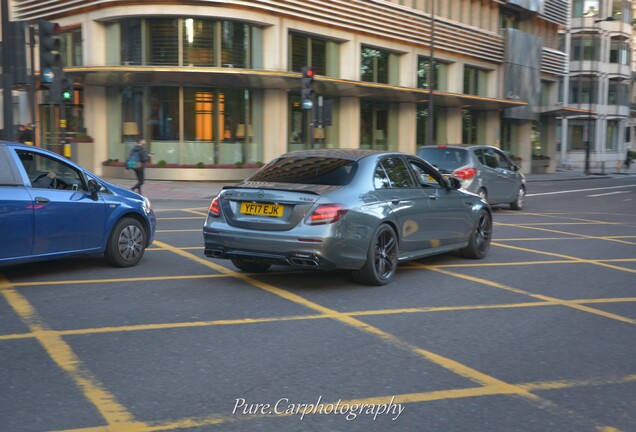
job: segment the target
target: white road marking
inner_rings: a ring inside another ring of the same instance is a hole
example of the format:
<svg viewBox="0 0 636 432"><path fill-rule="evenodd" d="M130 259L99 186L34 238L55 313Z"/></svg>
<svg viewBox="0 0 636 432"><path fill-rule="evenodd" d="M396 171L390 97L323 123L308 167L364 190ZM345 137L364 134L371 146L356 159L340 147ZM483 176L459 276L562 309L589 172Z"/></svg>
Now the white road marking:
<svg viewBox="0 0 636 432"><path fill-rule="evenodd" d="M586 197L598 197L612 195L618 194L631 193L630 191L614 191L616 192L611 192L600 194L586 195Z"/></svg>
<svg viewBox="0 0 636 432"><path fill-rule="evenodd" d="M569 190L550 192L539 193L531 194L527 194L528 197L535 196L553 195L558 194L572 193L585 192L605 190L621 188L632 187L636 187L636 184L632 184L630 185L626 185L609 187L593 188L583 189Z"/></svg>

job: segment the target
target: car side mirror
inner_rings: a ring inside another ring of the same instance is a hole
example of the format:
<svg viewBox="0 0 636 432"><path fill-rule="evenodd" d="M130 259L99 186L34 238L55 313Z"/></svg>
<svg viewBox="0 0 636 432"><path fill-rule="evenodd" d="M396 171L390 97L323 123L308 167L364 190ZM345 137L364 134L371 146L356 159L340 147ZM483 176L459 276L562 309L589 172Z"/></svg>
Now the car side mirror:
<svg viewBox="0 0 636 432"><path fill-rule="evenodd" d="M92 179L91 178L88 182L88 191L89 191L91 195L91 199L95 201L98 199L98 193L101 189L101 185L96 180Z"/></svg>
<svg viewBox="0 0 636 432"><path fill-rule="evenodd" d="M447 177L447 179L450 189L455 190L460 189L462 186L460 180L455 177L454 177L450 176L452 177Z"/></svg>
<svg viewBox="0 0 636 432"><path fill-rule="evenodd" d="M514 172L515 172L519 171L520 167L518 165L514 164L512 164L510 170Z"/></svg>

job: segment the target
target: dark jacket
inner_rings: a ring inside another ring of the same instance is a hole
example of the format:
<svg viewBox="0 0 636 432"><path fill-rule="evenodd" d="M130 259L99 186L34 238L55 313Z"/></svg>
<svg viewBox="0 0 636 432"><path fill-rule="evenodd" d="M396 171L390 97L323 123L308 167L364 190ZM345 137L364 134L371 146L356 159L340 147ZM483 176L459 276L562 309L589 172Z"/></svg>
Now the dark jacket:
<svg viewBox="0 0 636 432"><path fill-rule="evenodd" d="M150 161L150 157L144 145L137 144L131 151L130 155L128 159L130 160L132 159L136 159L143 163L142 164L141 168L145 167L145 164ZM137 158L133 158L133 155L136 153Z"/></svg>

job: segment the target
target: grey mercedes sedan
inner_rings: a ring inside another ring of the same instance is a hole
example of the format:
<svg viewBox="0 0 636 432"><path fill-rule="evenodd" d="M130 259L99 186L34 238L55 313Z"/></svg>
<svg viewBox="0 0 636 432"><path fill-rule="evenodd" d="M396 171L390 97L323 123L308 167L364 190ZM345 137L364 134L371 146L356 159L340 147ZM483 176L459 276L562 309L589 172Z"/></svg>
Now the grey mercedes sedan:
<svg viewBox="0 0 636 432"><path fill-rule="evenodd" d="M270 162L250 177L236 185L224 187L211 203L203 230L205 256L213 258L230 259L238 269L248 272L264 272L272 265L286 265L304 269L349 269L356 282L372 285L385 285L394 278L398 263L455 250L466 258L481 259L488 253L492 234L492 216L490 206L479 196L460 189L460 182L455 178L446 178L434 167L419 157L397 152L337 149L322 149L287 153Z"/></svg>

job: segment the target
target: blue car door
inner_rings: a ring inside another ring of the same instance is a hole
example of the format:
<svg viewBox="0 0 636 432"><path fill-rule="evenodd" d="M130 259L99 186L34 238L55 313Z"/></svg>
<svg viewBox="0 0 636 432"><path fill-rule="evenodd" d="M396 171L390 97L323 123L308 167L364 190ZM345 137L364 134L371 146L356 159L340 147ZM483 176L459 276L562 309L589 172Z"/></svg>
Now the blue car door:
<svg viewBox="0 0 636 432"><path fill-rule="evenodd" d="M30 255L33 247L33 227L34 212L32 199L25 187L23 181L10 156L7 149L0 149L0 260Z"/></svg>
<svg viewBox="0 0 636 432"><path fill-rule="evenodd" d="M86 181L82 172L62 160L40 154L34 151L19 150L19 155L32 185L28 189L33 202L33 231L34 235L33 254L44 254L94 250L102 247L104 239L104 231L106 212L104 200L99 195L97 200L93 200L87 189Z"/></svg>

